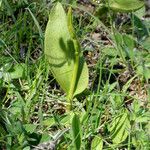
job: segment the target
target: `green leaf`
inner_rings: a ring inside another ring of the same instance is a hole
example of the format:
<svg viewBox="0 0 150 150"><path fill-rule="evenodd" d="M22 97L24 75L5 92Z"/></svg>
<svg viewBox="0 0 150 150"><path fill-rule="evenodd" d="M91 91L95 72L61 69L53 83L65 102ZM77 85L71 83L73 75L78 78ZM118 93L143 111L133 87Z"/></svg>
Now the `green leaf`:
<svg viewBox="0 0 150 150"><path fill-rule="evenodd" d="M137 66L137 68L136 73L141 76L143 77L148 81L150 78L150 67L148 66L150 66L147 62L147 64L144 63Z"/></svg>
<svg viewBox="0 0 150 150"><path fill-rule="evenodd" d="M116 32L115 36L118 48L120 49L123 56L124 57L128 57L132 59L133 61L134 57L134 51L133 50L135 46L135 42L134 38L130 35L125 34L121 34L117 32ZM121 54L120 55L121 57Z"/></svg>
<svg viewBox="0 0 150 150"><path fill-rule="evenodd" d="M51 70L58 83L59 83L61 87L67 94L68 96L70 90L74 67L75 65L75 52L72 38L68 29L67 21L67 17L65 12L61 4L61 3L58 2L53 8L51 11L46 29L45 36L45 54L49 62ZM85 90L88 84L88 70L86 62L84 60L83 55L80 55L79 62L78 73L73 96L74 96L80 93Z"/></svg>
<svg viewBox="0 0 150 150"><path fill-rule="evenodd" d="M148 37L143 41L141 42L141 46L142 45L144 49L146 49L150 51L150 37Z"/></svg>
<svg viewBox="0 0 150 150"><path fill-rule="evenodd" d="M113 119L111 126L109 129L109 131L110 131L113 143L118 144L124 141L127 137L129 133L130 128L130 124L127 111L124 112L120 115L117 117Z"/></svg>
<svg viewBox="0 0 150 150"><path fill-rule="evenodd" d="M73 115L74 117L74 113L72 111L70 112L71 111L68 112L64 115L60 121L60 123L64 126L69 127L72 121Z"/></svg>
<svg viewBox="0 0 150 150"><path fill-rule="evenodd" d="M45 120L44 119L43 124L44 126L48 126L49 128L55 124L55 122L54 118L49 118Z"/></svg>
<svg viewBox="0 0 150 150"><path fill-rule="evenodd" d="M79 118L77 114L74 114L72 121L72 127L73 139L76 150L80 150L81 144L81 133L80 122Z"/></svg>
<svg viewBox="0 0 150 150"><path fill-rule="evenodd" d="M135 12L133 14L139 18L143 21L142 19L145 14L145 7L143 7L141 8Z"/></svg>
<svg viewBox="0 0 150 150"><path fill-rule="evenodd" d="M130 12L135 11L139 9L144 6L144 1L136 0L110 0L109 3L110 10L111 8L113 11L120 12Z"/></svg>
<svg viewBox="0 0 150 150"><path fill-rule="evenodd" d="M115 48L108 46L107 47L102 50L102 51L104 54L105 55L111 57L116 57L118 54L118 52Z"/></svg>
<svg viewBox="0 0 150 150"><path fill-rule="evenodd" d="M12 79L16 79L24 77L25 73L26 64L22 63L23 64L17 64L12 67L9 71L3 74L5 80Z"/></svg>
<svg viewBox="0 0 150 150"><path fill-rule="evenodd" d="M103 141L101 137L97 136L96 135L92 141L91 148L91 150L102 150L103 148Z"/></svg>
<svg viewBox="0 0 150 150"><path fill-rule="evenodd" d="M28 147L23 148L23 150L30 150L30 146L26 146Z"/></svg>
<svg viewBox="0 0 150 150"><path fill-rule="evenodd" d="M29 133L32 133L36 130L37 126L38 125L30 124L25 124L24 126L25 130Z"/></svg>
<svg viewBox="0 0 150 150"><path fill-rule="evenodd" d="M46 142L51 140L51 135L48 134L50 133L42 133L42 137L41 138L40 143Z"/></svg>

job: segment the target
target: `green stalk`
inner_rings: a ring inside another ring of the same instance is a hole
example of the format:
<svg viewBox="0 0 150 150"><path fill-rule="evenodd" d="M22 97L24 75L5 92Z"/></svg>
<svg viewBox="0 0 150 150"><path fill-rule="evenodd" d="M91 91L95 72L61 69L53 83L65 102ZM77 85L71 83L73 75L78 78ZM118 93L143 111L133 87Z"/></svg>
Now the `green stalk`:
<svg viewBox="0 0 150 150"><path fill-rule="evenodd" d="M72 100L74 95L76 84L78 71L79 65L79 59L80 49L80 45L76 37L76 35L73 28L72 21L72 11L71 6L68 11L68 29L72 39L73 45L75 50L75 54L74 67L73 71L72 78L70 86L70 88L67 99L70 104L68 108L68 110L71 110L72 108Z"/></svg>
<svg viewBox="0 0 150 150"><path fill-rule="evenodd" d="M77 45L76 45L78 41L74 40L73 41L73 42L75 49L75 58L74 67L73 71L72 78L70 86L70 88L68 96L68 100L70 103L70 110L72 107L72 101L74 94L76 84L78 71L79 65L79 54L76 50L79 50L75 48L79 48L78 47Z"/></svg>

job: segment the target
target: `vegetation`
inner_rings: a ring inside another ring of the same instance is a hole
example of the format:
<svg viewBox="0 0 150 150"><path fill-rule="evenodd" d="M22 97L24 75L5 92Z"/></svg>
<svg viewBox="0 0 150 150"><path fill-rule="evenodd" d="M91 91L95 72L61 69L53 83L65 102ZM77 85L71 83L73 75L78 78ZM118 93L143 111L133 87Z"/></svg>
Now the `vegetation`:
<svg viewBox="0 0 150 150"><path fill-rule="evenodd" d="M150 23L149 15L145 14L145 8L144 1L138 0L114 0L106 1L64 0L58 1L54 0L50 1L40 0L33 1L29 0L0 0L0 84L0 149L5 150L55 149L62 150L115 150L119 149L138 150L150 150L150 112L149 108L150 92Z"/></svg>

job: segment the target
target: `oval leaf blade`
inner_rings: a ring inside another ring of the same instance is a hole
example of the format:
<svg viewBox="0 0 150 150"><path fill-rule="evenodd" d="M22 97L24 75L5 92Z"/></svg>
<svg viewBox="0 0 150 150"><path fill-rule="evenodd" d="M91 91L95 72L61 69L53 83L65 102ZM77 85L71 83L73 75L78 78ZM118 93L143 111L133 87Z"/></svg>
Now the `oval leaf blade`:
<svg viewBox="0 0 150 150"><path fill-rule="evenodd" d="M91 148L91 150L102 150L103 148L103 141L101 137L97 136L96 135L92 141Z"/></svg>
<svg viewBox="0 0 150 150"><path fill-rule="evenodd" d="M68 30L67 21L67 17L65 12L61 4L61 3L58 2L53 8L51 11L45 33L45 54L49 62L51 70L58 83L59 83L61 87L67 94L68 95L72 78L74 63L75 53L72 41L70 34ZM74 92L74 96L77 94L81 93L87 87L88 83L88 70L87 65L84 60L83 56L80 56L79 70L78 72L75 90Z"/></svg>
<svg viewBox="0 0 150 150"><path fill-rule="evenodd" d="M129 120L127 111L124 111L121 115L116 117L116 118L113 119L112 124L112 125L109 129L109 130L112 135L112 140L114 144L118 144L122 142L128 137L129 133L129 132L131 128Z"/></svg>
<svg viewBox="0 0 150 150"><path fill-rule="evenodd" d="M139 9L144 6L144 1L136 0L111 0L110 3L110 8L115 11L120 12L130 12L135 11Z"/></svg>

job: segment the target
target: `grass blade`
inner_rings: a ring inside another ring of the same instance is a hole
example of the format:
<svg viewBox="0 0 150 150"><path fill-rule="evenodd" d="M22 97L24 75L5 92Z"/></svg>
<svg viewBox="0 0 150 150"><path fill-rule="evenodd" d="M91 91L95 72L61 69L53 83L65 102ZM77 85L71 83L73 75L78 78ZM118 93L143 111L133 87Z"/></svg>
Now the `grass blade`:
<svg viewBox="0 0 150 150"><path fill-rule="evenodd" d="M80 150L81 144L81 131L80 133L81 129L80 126L80 122L79 118L77 114L74 114L72 121L72 125L73 139L76 150Z"/></svg>
<svg viewBox="0 0 150 150"><path fill-rule="evenodd" d="M42 47L43 49L43 42L44 36L41 28L39 24L39 23L34 15L30 9L31 8L26 8L29 12L34 21L34 22L38 29L41 41Z"/></svg>

